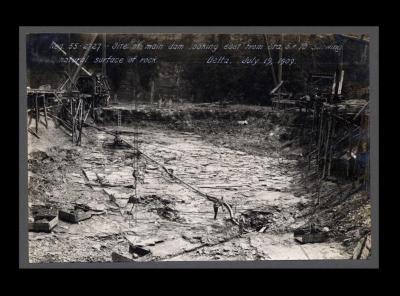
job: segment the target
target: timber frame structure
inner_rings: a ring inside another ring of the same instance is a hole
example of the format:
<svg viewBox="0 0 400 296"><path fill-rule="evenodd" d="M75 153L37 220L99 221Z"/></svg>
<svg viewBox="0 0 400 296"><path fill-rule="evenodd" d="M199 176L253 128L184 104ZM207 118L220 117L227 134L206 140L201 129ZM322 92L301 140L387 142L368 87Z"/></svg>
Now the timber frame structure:
<svg viewBox="0 0 400 296"><path fill-rule="evenodd" d="M95 117L95 108L103 106L107 106L111 96L109 83L107 79L105 65L102 66L102 73L95 74L83 67L83 63L86 59L88 55L92 45L99 34L92 34L92 38L79 63L59 46L58 44L53 41L52 46L69 59L77 67L72 76L65 71L66 78L57 89L53 89L48 85L42 86L36 89L27 88L28 110L29 126L33 118L35 119L35 131L29 128L28 131L39 138L39 129L40 117L44 115L44 126L48 128L48 116L54 118L65 128L69 131L73 143L81 145L84 124L89 116ZM106 39L103 35L103 48L105 48ZM81 70L86 75L80 75ZM105 55L105 49L102 54Z"/></svg>

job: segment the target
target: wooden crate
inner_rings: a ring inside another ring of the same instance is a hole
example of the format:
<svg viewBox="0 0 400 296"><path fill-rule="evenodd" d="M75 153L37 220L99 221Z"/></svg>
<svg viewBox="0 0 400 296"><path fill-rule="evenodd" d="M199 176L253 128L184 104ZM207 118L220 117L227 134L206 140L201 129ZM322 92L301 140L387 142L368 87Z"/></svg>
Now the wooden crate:
<svg viewBox="0 0 400 296"><path fill-rule="evenodd" d="M310 243L318 243L326 241L328 237L326 233L322 232L317 232L319 233L311 233L294 236L295 240L303 244Z"/></svg>
<svg viewBox="0 0 400 296"><path fill-rule="evenodd" d="M51 232L51 231L58 223L58 217L56 216L52 216L54 217L48 217L38 220L29 223L29 231L40 232Z"/></svg>
<svg viewBox="0 0 400 296"><path fill-rule="evenodd" d="M60 220L61 220L72 223L77 223L80 221L82 221L91 218L91 212L87 211L79 210L78 211L74 209L75 210L69 210L63 209L59 211L59 216Z"/></svg>

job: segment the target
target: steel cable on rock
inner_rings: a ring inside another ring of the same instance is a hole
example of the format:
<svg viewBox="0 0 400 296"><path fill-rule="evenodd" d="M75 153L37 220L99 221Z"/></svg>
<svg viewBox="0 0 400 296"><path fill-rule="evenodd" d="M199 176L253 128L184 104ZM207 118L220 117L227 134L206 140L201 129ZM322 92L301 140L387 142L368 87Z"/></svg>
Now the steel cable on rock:
<svg viewBox="0 0 400 296"><path fill-rule="evenodd" d="M173 175L171 171L168 170L165 166L144 153L130 143L125 140L121 138L120 139L127 145L137 151L137 153L141 155L146 159L155 164L164 170L168 175L172 179L176 181L185 186L196 193L210 201L218 204L225 207L229 211L230 219L235 225L239 225L239 223L234 217L233 212L231 206L222 200L216 197L207 194L202 192L196 188L191 185L187 183L183 180ZM101 128L85 123L85 125L99 130L114 136L118 133L108 131L105 128Z"/></svg>

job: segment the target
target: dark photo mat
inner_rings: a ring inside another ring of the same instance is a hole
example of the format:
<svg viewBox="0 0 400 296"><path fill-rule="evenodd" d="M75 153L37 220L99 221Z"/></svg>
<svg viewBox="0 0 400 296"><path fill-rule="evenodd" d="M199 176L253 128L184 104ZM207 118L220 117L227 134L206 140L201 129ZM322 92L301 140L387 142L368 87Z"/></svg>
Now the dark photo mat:
<svg viewBox="0 0 400 296"><path fill-rule="evenodd" d="M19 246L20 268L377 268L379 264L379 144L379 95L379 31L378 27L20 27L19 42L19 110L20 114L19 121L19 184L20 188L19 205ZM315 33L350 33L368 34L370 38L370 114L371 121L370 130L370 158L371 190L372 248L373 252L369 260L321 260L243 261L229 262L225 261L195 262L190 261L180 262L148 262L126 263L29 263L28 256L28 222L27 215L28 211L27 192L27 163L26 102L26 34L37 33L100 33L112 33L235 33L257 34L300 33L310 34Z"/></svg>

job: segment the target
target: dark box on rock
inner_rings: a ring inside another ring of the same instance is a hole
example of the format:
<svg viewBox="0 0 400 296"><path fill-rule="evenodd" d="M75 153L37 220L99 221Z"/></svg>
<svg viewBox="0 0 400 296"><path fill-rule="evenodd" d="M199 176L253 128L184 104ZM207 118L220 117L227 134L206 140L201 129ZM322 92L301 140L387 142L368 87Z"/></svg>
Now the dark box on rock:
<svg viewBox="0 0 400 296"><path fill-rule="evenodd" d="M323 232L320 232L316 233L312 233L299 235L295 235L295 240L303 244L310 243L318 243L326 241L328 237L327 233Z"/></svg>
<svg viewBox="0 0 400 296"><path fill-rule="evenodd" d="M63 209L59 211L59 216L60 220L61 220L72 223L77 223L80 221L85 220L91 218L91 213L88 211L86 211L78 209L78 210L75 209L71 210Z"/></svg>
<svg viewBox="0 0 400 296"><path fill-rule="evenodd" d="M46 217L29 223L29 231L40 232L51 232L51 231L58 223L58 217L56 216L52 216L54 217Z"/></svg>

